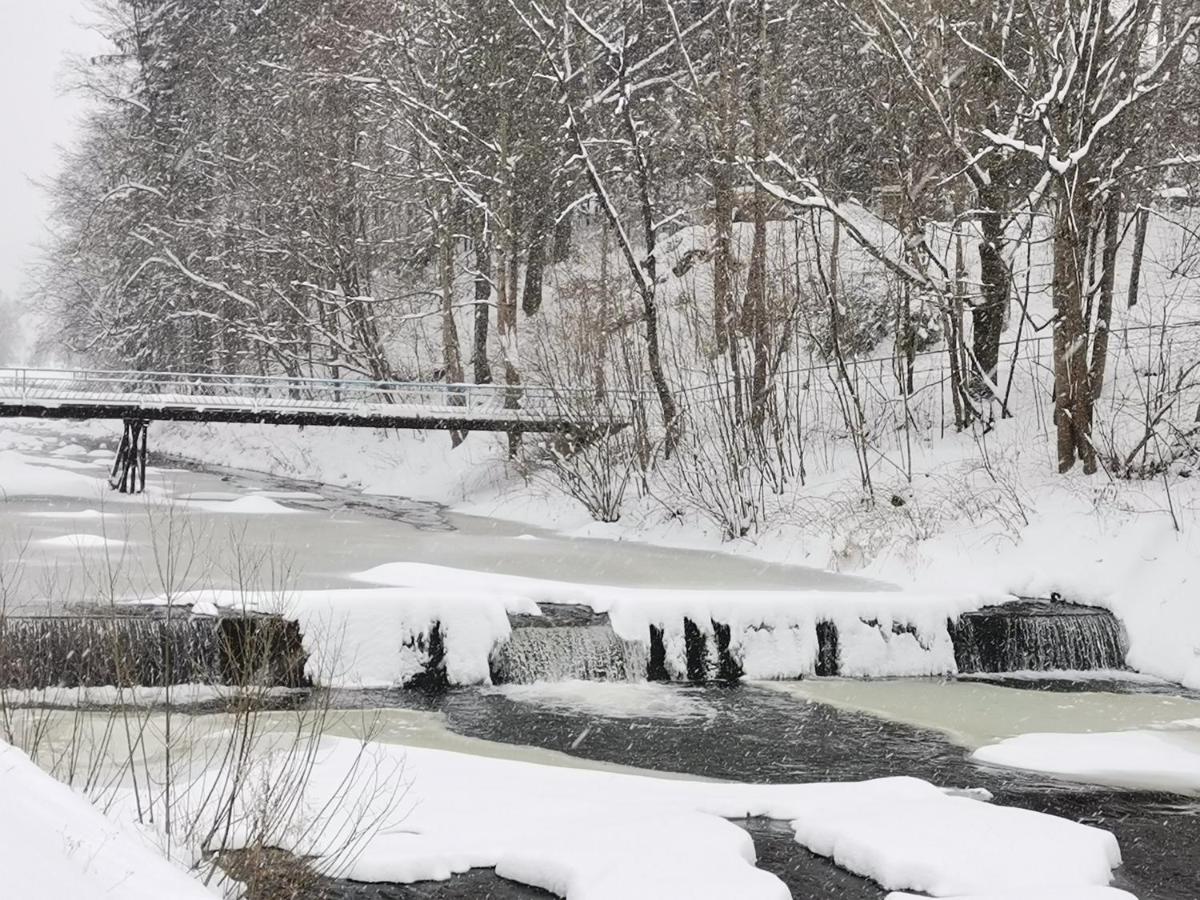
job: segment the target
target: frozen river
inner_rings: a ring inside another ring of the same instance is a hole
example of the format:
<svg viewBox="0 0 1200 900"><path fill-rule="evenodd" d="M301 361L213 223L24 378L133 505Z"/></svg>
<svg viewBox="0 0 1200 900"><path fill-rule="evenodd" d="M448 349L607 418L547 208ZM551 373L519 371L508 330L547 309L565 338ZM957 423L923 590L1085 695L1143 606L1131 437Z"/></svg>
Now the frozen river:
<svg viewBox="0 0 1200 900"><path fill-rule="evenodd" d="M764 783L845 781L909 774L949 788L985 788L1000 802L1099 826L1116 833L1125 855L1116 883L1145 900L1192 900L1200 891L1200 697L1148 679L1080 682L1061 678L1047 681L861 680L825 679L718 687L647 684L545 684L456 689L433 697L407 690L339 691L321 733L485 758L597 770ZM505 521L459 515L434 505L246 474L153 466L145 497L121 497L106 487L109 450L63 436L59 428L33 422L0 434L0 593L9 612L60 612L73 603L117 602L204 588L287 590L369 587L361 573L387 563L412 562L594 585L716 589L877 590L888 586L810 569L627 542L571 538ZM1182 762L1162 783L1145 780L1145 767L1098 764L1088 771L1058 772L1036 765L999 765L974 755L992 745L1044 732L1086 737L1110 732L1168 744ZM777 875L796 897L879 898L886 892L802 848L782 824L753 818L740 823L753 837L760 867ZM332 896L347 898L533 898L551 895L497 877L485 868L433 885L331 883ZM45 753L70 756L80 733L108 730L111 715L101 712L52 713L42 730ZM206 740L227 726L220 710L199 707L175 720L176 753L191 729ZM284 702L263 720L263 727L288 732L296 714ZM160 729L150 712L146 734Z"/></svg>
<svg viewBox="0 0 1200 900"><path fill-rule="evenodd" d="M368 586L352 576L388 562L418 562L489 572L594 584L653 587L857 590L881 584L813 569L760 562L735 556L600 539L576 539L508 521L455 514L436 505L293 482L252 474L151 466L145 496L128 498L111 491L105 482L112 451L64 439L59 428L31 422L0 443L0 560L21 561L22 576L6 580L9 611L43 611L70 602L120 601L202 588L301 590Z"/></svg>

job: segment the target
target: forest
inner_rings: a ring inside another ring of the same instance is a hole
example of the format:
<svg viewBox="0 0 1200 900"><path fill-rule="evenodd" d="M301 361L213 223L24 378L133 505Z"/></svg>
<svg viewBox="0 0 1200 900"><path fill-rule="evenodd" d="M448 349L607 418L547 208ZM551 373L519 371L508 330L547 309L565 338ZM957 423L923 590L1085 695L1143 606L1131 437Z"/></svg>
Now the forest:
<svg viewBox="0 0 1200 900"><path fill-rule="evenodd" d="M729 539L759 532L782 497L835 474L853 484L858 503L899 505L930 447L953 440L987 469L989 435L1016 419L1009 443L1046 436L1046 470L1121 479L1188 475L1200 448L1200 230L1200 9L1188 0L153 0L107 0L97 11L116 52L79 62L73 80L95 103L53 189L56 230L38 273L48 353L82 365L167 372L269 374L308 379L504 384L515 407L525 386L554 389L583 416L619 407L634 425L584 448L509 436L507 453L547 472L598 520L615 521L630 490L710 520Z"/></svg>

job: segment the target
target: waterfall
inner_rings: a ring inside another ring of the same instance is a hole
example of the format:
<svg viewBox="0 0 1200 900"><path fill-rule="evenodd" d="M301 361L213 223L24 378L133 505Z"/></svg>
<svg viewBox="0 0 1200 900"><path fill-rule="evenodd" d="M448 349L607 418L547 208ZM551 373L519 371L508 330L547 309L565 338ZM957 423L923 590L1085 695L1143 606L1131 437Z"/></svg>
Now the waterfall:
<svg viewBox="0 0 1200 900"><path fill-rule="evenodd" d="M589 624L514 628L509 639L494 652L492 660L492 678L496 683L531 683L536 681L593 680L641 681L645 679L648 665L647 647L642 642L622 640L608 624Z"/></svg>
<svg viewBox="0 0 1200 900"><path fill-rule="evenodd" d="M297 623L270 615L192 617L186 610L175 610L171 617L159 611L140 614L91 614L0 618L0 687L20 689L92 686L159 686L192 683L220 684L302 685L305 656Z"/></svg>
<svg viewBox="0 0 1200 900"><path fill-rule="evenodd" d="M1119 621L1107 610L1061 602L1027 601L985 608L965 614L949 625L958 670L963 673L1066 670L1123 669L1125 645Z"/></svg>

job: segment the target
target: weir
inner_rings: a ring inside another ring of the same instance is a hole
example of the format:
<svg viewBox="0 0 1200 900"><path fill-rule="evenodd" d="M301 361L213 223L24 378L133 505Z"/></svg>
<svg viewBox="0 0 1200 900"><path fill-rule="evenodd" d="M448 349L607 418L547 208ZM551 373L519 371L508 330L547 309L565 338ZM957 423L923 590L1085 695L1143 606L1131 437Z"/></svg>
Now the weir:
<svg viewBox="0 0 1200 900"><path fill-rule="evenodd" d="M499 648L492 658L492 678L499 683L532 683L538 681L591 680L610 681L640 681L646 678L648 655L646 643L622 640L608 624L548 626L514 628L509 640Z"/></svg>
<svg viewBox="0 0 1200 900"><path fill-rule="evenodd" d="M56 686L161 686L189 683L302 687L309 683L304 670L307 659L298 623L274 615L232 613L192 616L187 609L133 608L126 610L89 609L75 615L0 617L0 688L33 689ZM715 621L702 625L685 618L677 627L651 626L645 640L625 640L614 631L606 615L582 606L543 604L541 616L512 615L510 637L493 650L488 666L494 683L526 683L564 680L734 682L743 677L742 646L774 630L765 624L735 636L728 625ZM1124 669L1125 639L1119 622L1106 610L1059 602L1030 601L983 608L946 623L959 673L1069 670ZM837 676L855 668L836 623L821 620L810 638L776 633L775 649L798 675ZM445 663L448 647L439 623L397 647L417 664L405 686L435 691L449 686ZM862 624L906 637L906 626L894 623L886 630L873 621Z"/></svg>
<svg viewBox="0 0 1200 900"><path fill-rule="evenodd" d="M146 686L155 687L184 684L247 685L299 687L307 685L304 669L306 658L297 623L266 614L192 616L185 610L175 608L169 616L160 607L147 612L94 610L72 615L0 617L0 687L8 689L38 689L50 687Z"/></svg>
<svg viewBox="0 0 1200 900"><path fill-rule="evenodd" d="M1125 641L1119 621L1108 610L1058 601L1024 601L985 608L964 614L957 620L948 623L958 669L961 673L993 673L1017 671L1086 670L1124 669Z"/></svg>

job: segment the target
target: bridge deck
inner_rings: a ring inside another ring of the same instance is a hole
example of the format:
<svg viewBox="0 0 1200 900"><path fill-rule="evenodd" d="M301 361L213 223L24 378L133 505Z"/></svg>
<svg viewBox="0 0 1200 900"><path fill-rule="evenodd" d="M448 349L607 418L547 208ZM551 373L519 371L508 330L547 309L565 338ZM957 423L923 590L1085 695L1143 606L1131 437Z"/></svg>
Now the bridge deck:
<svg viewBox="0 0 1200 900"><path fill-rule="evenodd" d="M0 369L0 417L83 419L95 418L417 429L515 431L570 433L612 430L629 424L630 398L598 397L594 393L527 386L386 382L294 378L76 370Z"/></svg>

